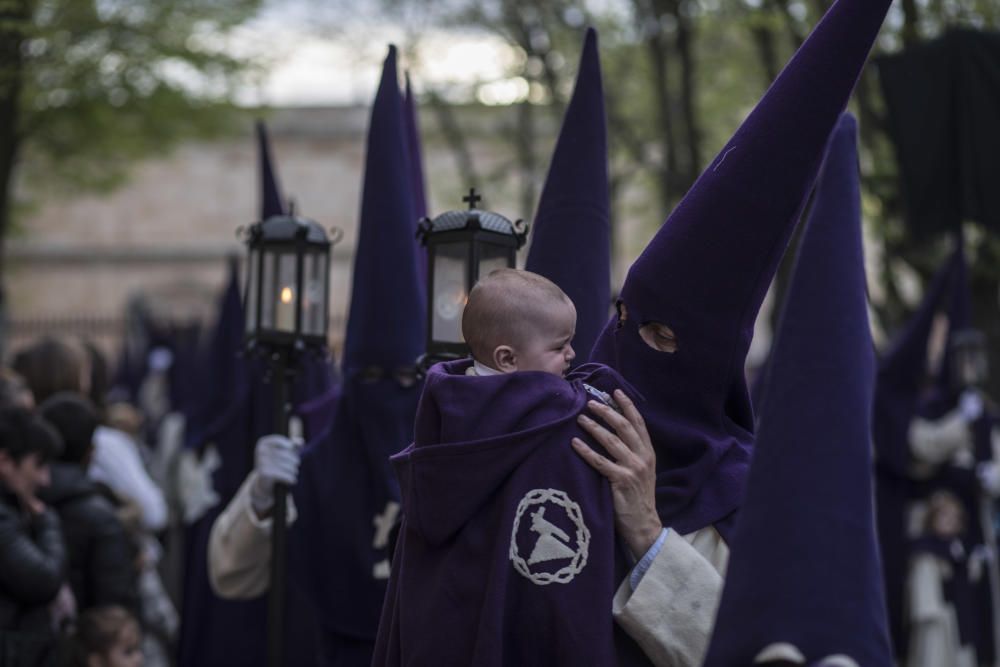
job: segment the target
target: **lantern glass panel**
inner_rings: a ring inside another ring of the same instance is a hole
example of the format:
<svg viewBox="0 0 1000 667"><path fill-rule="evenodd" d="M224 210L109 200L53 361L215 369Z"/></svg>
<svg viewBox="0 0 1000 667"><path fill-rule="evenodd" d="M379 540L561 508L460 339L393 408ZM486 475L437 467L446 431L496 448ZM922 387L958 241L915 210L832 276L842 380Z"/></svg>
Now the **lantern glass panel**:
<svg viewBox="0 0 1000 667"><path fill-rule="evenodd" d="M245 332L249 334L255 333L257 328L256 313L258 300L259 280L259 251L253 248L249 253L248 263L246 268L247 274L245 301Z"/></svg>
<svg viewBox="0 0 1000 667"><path fill-rule="evenodd" d="M506 246L502 246L489 243L479 243L479 260L477 281L487 276L493 271L506 268L512 268L510 262L510 248Z"/></svg>
<svg viewBox="0 0 1000 667"><path fill-rule="evenodd" d="M327 256L323 253L309 251L303 256L303 334L308 335L325 336L326 307L327 303L326 286Z"/></svg>
<svg viewBox="0 0 1000 667"><path fill-rule="evenodd" d="M261 312L259 326L260 330L275 329L275 292L277 255L261 248L262 262L261 283L258 291L261 301Z"/></svg>
<svg viewBox="0 0 1000 667"><path fill-rule="evenodd" d="M468 298L467 289L468 261L468 244L464 242L455 242L431 246L434 253L433 263L432 326L431 336L434 341L452 343L463 343L464 339L461 329L462 314Z"/></svg>
<svg viewBox="0 0 1000 667"><path fill-rule="evenodd" d="M273 283L274 287L272 298L274 305L274 329L281 332L294 333L296 329L296 310L297 306L296 291L297 284L296 277L296 269L297 257L295 251L275 253L276 272L277 280Z"/></svg>

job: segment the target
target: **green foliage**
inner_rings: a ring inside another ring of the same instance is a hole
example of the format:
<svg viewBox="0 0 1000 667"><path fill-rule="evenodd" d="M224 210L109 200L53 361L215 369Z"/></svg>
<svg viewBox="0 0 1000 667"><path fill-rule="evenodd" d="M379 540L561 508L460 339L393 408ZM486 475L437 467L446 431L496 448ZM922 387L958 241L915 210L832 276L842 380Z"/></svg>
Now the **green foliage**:
<svg viewBox="0 0 1000 667"><path fill-rule="evenodd" d="M56 184L78 188L110 188L126 175L130 160L166 151L182 139L213 136L231 129L237 110L232 101L236 87L258 71L257 64L235 57L226 46L229 33L257 12L262 0L35 0L22 47L24 75L20 101L20 117L16 130L23 150L19 180L30 190L38 184Z"/></svg>

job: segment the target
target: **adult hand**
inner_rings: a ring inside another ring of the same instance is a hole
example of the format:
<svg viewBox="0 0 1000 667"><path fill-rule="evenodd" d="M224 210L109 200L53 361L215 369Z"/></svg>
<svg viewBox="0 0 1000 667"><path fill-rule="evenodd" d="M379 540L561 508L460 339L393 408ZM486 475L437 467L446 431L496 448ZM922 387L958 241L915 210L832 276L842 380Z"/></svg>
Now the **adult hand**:
<svg viewBox="0 0 1000 667"><path fill-rule="evenodd" d="M596 401L588 401L588 408L614 429L614 433L584 414L578 416L578 422L591 436L605 448L611 458L606 457L595 451L581 439L573 437L572 444L577 453L596 470L610 481L613 499L617 531L637 559L641 558L659 537L663 527L656 509L655 494L656 475L655 454L644 420L632 401L620 390L616 390L613 397L624 414L620 414L612 408Z"/></svg>
<svg viewBox="0 0 1000 667"><path fill-rule="evenodd" d="M286 436L273 434L263 436L257 441L255 451L255 468L256 478L251 487L251 503L258 516L263 516L270 512L274 502L274 489L276 482L292 486L296 483L300 461L299 442Z"/></svg>

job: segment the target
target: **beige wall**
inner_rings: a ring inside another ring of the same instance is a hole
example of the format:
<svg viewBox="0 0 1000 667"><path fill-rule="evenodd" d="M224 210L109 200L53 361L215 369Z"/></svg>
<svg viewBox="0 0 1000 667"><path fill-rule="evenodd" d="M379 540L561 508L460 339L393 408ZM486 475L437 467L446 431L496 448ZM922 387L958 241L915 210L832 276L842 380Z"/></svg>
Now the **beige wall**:
<svg viewBox="0 0 1000 667"><path fill-rule="evenodd" d="M184 145L170 154L136 164L128 183L109 194L62 197L53 192L20 226L24 231L9 244L9 285L12 344L41 330L23 328L26 320L87 315L101 319L98 337L111 349L126 300L138 291L154 295L156 303L177 317L209 317L226 274L225 256L243 251L235 235L237 228L257 218L257 157L250 121L236 138L209 143ZM355 241L364 161L364 136L368 121L368 108L306 108L279 110L268 118L274 157L285 194L295 199L300 213L345 231L344 241L336 248L331 283L331 313L338 324L348 307L350 263ZM489 207L511 217L529 217L530 212L516 210L521 179L513 152L516 111L512 108L469 107L454 110L468 141ZM431 213L464 206L460 200L467 180L458 174L454 156L440 135L432 110L421 109L421 119ZM538 114L540 121L535 187L540 191L557 127L550 114ZM619 255L616 266L626 266L651 232L641 233L634 222L629 229L618 223ZM336 345L343 332L337 325L330 333Z"/></svg>

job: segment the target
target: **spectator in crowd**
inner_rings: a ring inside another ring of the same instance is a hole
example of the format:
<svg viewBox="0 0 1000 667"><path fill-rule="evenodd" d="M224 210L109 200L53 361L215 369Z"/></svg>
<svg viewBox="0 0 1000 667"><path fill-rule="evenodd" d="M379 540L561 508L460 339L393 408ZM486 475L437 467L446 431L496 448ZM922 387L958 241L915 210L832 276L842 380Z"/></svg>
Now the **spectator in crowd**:
<svg viewBox="0 0 1000 667"><path fill-rule="evenodd" d="M142 524L148 530L155 533L163 529L167 522L167 508L162 492L151 478L141 457L138 443L126 433L102 424L96 430L94 436L94 455L88 472L91 478L105 485L117 494L138 504L142 511ZM88 396L94 384L93 363L85 346L59 339L44 338L20 350L14 357L13 368L24 377L38 405L60 391L69 391Z"/></svg>
<svg viewBox="0 0 1000 667"><path fill-rule="evenodd" d="M78 394L65 392L52 396L40 406L41 416L61 434L64 445L62 455L51 467L51 483L42 493L42 499L57 511L62 523L69 564L69 580L79 611L101 605L118 604L137 614L138 603L134 548L113 506L87 474L94 449L92 436L99 424L97 410L89 400Z"/></svg>
<svg viewBox="0 0 1000 667"><path fill-rule="evenodd" d="M25 380L21 376L11 369L6 367L0 367L0 406L10 406L14 405L24 407L30 409L36 406L33 395Z"/></svg>
<svg viewBox="0 0 1000 667"><path fill-rule="evenodd" d="M73 654L72 667L142 667L144 662L140 644L142 635L138 622L126 609L116 606L93 608L82 614L78 621L73 643Z"/></svg>
<svg viewBox="0 0 1000 667"><path fill-rule="evenodd" d="M4 656L4 667L33 667L50 662L56 638L51 607L65 582L66 557L58 516L38 499L38 490L49 482L49 460L59 455L62 446L58 434L27 408L15 406L0 407L0 655Z"/></svg>
<svg viewBox="0 0 1000 667"><path fill-rule="evenodd" d="M34 397L35 404L40 404L53 395L62 391L75 391L86 395L90 392L91 376L89 360L83 348L66 340L49 337L45 337L16 352L11 365L13 370L24 378Z"/></svg>

